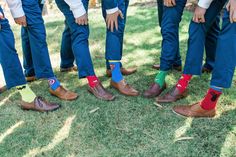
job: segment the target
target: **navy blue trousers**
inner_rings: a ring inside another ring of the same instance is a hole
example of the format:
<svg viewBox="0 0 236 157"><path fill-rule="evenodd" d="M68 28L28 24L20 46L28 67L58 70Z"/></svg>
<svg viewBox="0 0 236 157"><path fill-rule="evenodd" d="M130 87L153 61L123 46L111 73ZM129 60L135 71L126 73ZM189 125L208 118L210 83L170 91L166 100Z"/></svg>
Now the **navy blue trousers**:
<svg viewBox="0 0 236 157"><path fill-rule="evenodd" d="M187 1L183 0L176 1L177 5L176 7L164 7L163 4L163 0L159 0L157 1L158 5L158 15L159 25L162 26L162 33L163 37L161 58L161 70L170 70L173 64L175 66L180 66L181 64L181 58L179 48L179 36L178 32L179 28L179 23L180 23L184 7ZM214 22L207 33L206 37L207 39L205 43L206 56L206 60L204 66L205 67L211 70L213 69L214 65L215 53L217 38L219 34L220 29L219 24L220 21L219 16ZM162 23L163 20L163 25Z"/></svg>
<svg viewBox="0 0 236 157"><path fill-rule="evenodd" d="M23 50L25 55L24 56L24 60L28 60L28 59L32 61L31 68L33 64L33 66L34 72L31 73L35 74L36 78L47 78L54 77L54 75L51 64L47 45L46 40L46 32L43 19L42 16L42 12L39 5L38 0L22 0L22 6L25 13L26 18L27 22L27 27L24 28L25 32L25 33L22 39L23 39ZM31 54L31 57L29 57L29 54Z"/></svg>
<svg viewBox="0 0 236 157"><path fill-rule="evenodd" d="M67 46L62 49L65 50L68 48L68 52L73 52L74 58L75 56L77 66L79 70L79 78L83 78L87 76L95 75L95 74L92 61L90 54L88 38L89 38L89 26L87 25L79 25L75 23L75 19L71 10L70 11L70 7L66 4L64 0L56 0L56 3L61 12L63 13L65 17L65 21L66 25L64 33L63 32L62 42L66 42L68 41L72 44L62 44L62 46ZM82 0L84 6L87 11L88 9L88 0Z"/></svg>
<svg viewBox="0 0 236 157"><path fill-rule="evenodd" d="M129 4L129 0L118 0L118 8L120 9L124 16L124 18L123 20L120 16L118 19L118 30L115 29L112 33L108 28L106 31L106 44L105 53L106 65L107 69L110 69L109 60L120 60L122 59L123 49L123 41L125 28L127 13L128 6ZM102 11L104 19L106 19L106 8L105 10L103 3L102 6Z"/></svg>
<svg viewBox="0 0 236 157"><path fill-rule="evenodd" d="M23 52L23 61L24 73L26 77L33 76L35 76L35 73L33 63L32 54L31 50L30 45L29 37L27 28L23 27L21 29L22 48ZM39 5L41 12L42 10L44 5L42 3L41 5L41 0L38 0Z"/></svg>
<svg viewBox="0 0 236 157"><path fill-rule="evenodd" d="M228 0L214 0L209 7L206 12L205 17L206 22L204 23L196 23L192 21L191 22L189 28L188 50L187 53L184 70L184 74L199 75L201 75L204 50L204 46L207 40L210 40L205 36L208 34L211 27L214 23L217 18L217 17L227 1ZM206 46L210 47L213 45L209 44ZM215 51L216 51L216 47L213 47Z"/></svg>
<svg viewBox="0 0 236 157"><path fill-rule="evenodd" d="M236 64L236 23L231 24L229 20L229 12L225 9L224 11L223 24L221 32L218 38L217 46L216 50L215 67L214 67L211 81L211 85L214 86L225 88L229 88L231 86Z"/></svg>
<svg viewBox="0 0 236 157"><path fill-rule="evenodd" d="M66 21L64 22L65 24L65 28L62 35L61 47L60 52L61 62L60 67L63 68L70 68L74 66L74 64L75 58L72 50L72 46L71 35L69 26L68 26Z"/></svg>
<svg viewBox="0 0 236 157"><path fill-rule="evenodd" d="M0 18L0 27L1 25L0 32L0 61L3 71L7 87L9 89L13 87L21 85L26 84L26 82L21 65L19 60L18 55L15 48L15 41L13 33L10 27L9 23L7 19L3 19L2 21ZM0 5L0 11L3 15L3 11Z"/></svg>

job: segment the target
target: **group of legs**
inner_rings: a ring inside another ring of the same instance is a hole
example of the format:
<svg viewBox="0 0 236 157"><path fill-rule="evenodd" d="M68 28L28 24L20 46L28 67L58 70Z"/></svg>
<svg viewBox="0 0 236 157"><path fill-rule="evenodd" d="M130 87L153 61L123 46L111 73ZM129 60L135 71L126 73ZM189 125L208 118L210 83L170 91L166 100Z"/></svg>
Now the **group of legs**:
<svg viewBox="0 0 236 157"><path fill-rule="evenodd" d="M145 91L144 96L149 98L156 97L156 103L172 103L187 96L187 87L193 75L200 76L202 72L212 72L212 76L210 88L203 100L192 105L184 106L177 106L173 108L173 111L184 116L195 117L213 117L216 113L216 104L218 99L222 92L222 88L229 88L231 85L235 67L236 60L235 56L236 52L235 45L235 23L230 23L229 12L228 10L224 9L223 22L221 30L220 27L220 21L219 14L227 2L226 0L213 0L209 8L206 10L204 23L199 23L191 21L189 28L188 51L187 49L186 59L182 76L176 84L175 87L165 94L160 96L162 92L166 89L166 83L165 78L171 69L175 69L181 71L181 59L179 53L179 25L185 4L186 4L186 0L176 0L176 5L172 7L162 6L163 2L160 2L158 9L159 9L159 20L163 39L162 44L162 48L160 61L160 65L153 66L160 69L153 83L149 89ZM204 54L204 47L206 54L206 62L202 67L202 63Z"/></svg>
<svg viewBox="0 0 236 157"><path fill-rule="evenodd" d="M23 0L21 3L25 16L27 25L22 25L21 32L23 56L24 75L21 67L19 59L16 52L13 34L8 21L5 17L2 8L1 10L0 27L1 25L0 36L2 46L0 48L1 62L6 82L6 88L9 89L15 87L20 91L22 98L21 107L24 109L28 109L40 111L49 111L54 110L60 107L58 104L48 102L41 97L37 97L29 87L26 82L30 82L39 79L48 79L49 89L50 94L55 96L63 100L71 101L77 99L78 94L67 90L62 85L61 87L60 82L54 75L51 64L46 39L46 32L42 15L43 1L39 0ZM88 82L88 91L98 98L104 100L110 101L115 99L115 96L107 91L96 76L94 70L92 60L90 54L88 38L89 38L89 25L78 25L76 22L69 5L63 0L56 0L56 4L65 17L65 29L62 35L61 52L60 50L61 58L61 72L67 72L73 70L78 71L78 78L87 78ZM120 0L118 6L125 18L119 18L119 28L114 31L107 29L106 50L106 56L107 76L111 77L111 85L124 95L135 96L139 94L138 91L133 88L124 81L123 75L129 75L136 72L136 69L128 69L122 68L121 61L123 49L123 39L126 20L126 15L129 2L128 0ZM87 13L88 7L88 1L86 0L82 1ZM106 12L104 7L103 12L104 19L106 19ZM76 66L73 65L75 61ZM40 98L40 104L38 98Z"/></svg>
<svg viewBox="0 0 236 157"><path fill-rule="evenodd" d="M229 12L225 8L222 27L220 30L220 24L219 15L227 1L225 0L213 0L205 15L206 22L202 23L198 23L191 21L189 28L189 32L188 49L183 74L177 83L173 90L162 96L159 95L166 89L166 83L165 78L170 70L174 69L182 71L182 64L179 47L179 27L186 2L186 0L176 0L176 5L172 7L163 6L163 1L158 1L159 21L161 28L162 38L163 36L160 65L154 66L160 70L150 88L144 92L144 96L148 98L157 97L156 101L159 103L167 103L174 102L187 96L187 87L193 75L201 75L202 72L212 72L212 77L210 89L203 100L193 105L185 106L178 106L173 108L174 112L185 116L198 117L210 117L215 116L215 107L218 99L222 92L222 88L229 88L231 84L235 68L236 52L234 44L236 40L235 23L230 23L229 16ZM49 92L53 95L63 100L75 100L78 96L76 93L69 91L62 87L53 72L50 61L46 40L46 33L44 23L42 17L42 4L36 0L23 0L22 5L27 21L27 26L22 28L22 44L24 60L23 66L25 70L24 75L14 46L14 37L7 20L4 16L2 9L1 10L2 15L0 19L1 30L0 31L0 39L3 44L0 48L0 59L8 89L16 86L22 96L22 108L43 111L48 111L58 109L59 105L54 103L50 103L40 97L36 96L26 83L26 80L31 81L38 79L48 79L49 87ZM89 87L88 91L98 98L110 101L116 98L104 88L95 74L89 48L88 38L89 38L89 25L78 25L68 4L63 0L56 0L56 4L65 17L65 29L62 35L61 52L61 72L74 70L78 71L79 78L87 78ZM107 75L111 77L111 86L117 89L120 93L130 96L136 96L140 93L125 82L123 75L133 74L137 69L128 70L122 67L121 61L123 49L123 41L127 10L129 2L128 0L118 0L118 7L124 16L124 18L118 16L118 28L113 31L107 28L106 35L106 43L105 54L106 58ZM104 5L102 5L103 18L106 20L107 14ZM82 2L86 10L88 9L88 0L83 0ZM202 65L204 50L206 51L206 63Z"/></svg>

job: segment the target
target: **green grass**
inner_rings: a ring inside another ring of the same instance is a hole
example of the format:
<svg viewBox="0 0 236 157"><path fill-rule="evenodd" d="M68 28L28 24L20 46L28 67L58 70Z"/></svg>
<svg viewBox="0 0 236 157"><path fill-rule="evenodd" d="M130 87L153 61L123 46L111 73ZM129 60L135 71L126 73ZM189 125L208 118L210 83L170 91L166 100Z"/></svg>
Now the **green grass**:
<svg viewBox="0 0 236 157"><path fill-rule="evenodd" d="M80 95L79 99L73 102L69 102L61 101L54 97L51 97L47 90L47 82L40 80L30 84L30 85L37 94L43 96L51 101L61 103L62 107L60 110L50 113L41 113L20 110L18 101L21 96L13 90L8 91L0 96L0 157L36 156L40 157L44 156L67 157L71 156L86 157L134 157L138 156L142 157L163 156L169 157L198 156L202 157L223 156L236 156L236 89L234 84L231 89L225 90L223 95L219 101L217 118L211 119L200 119L184 118L177 116L171 112L171 108L175 105L194 103L203 97L209 85L210 75L205 74L200 78L195 76L190 86L190 95L185 99L172 104L163 105L163 108L159 108L154 105L154 99L146 99L141 96L137 97L126 97L121 95L116 91L109 87L109 78L105 77L104 47L105 39L105 27L100 10L90 10L90 23L91 31L90 39L91 51L93 58L95 70L105 87L117 96L116 100L112 102L106 102L98 100L87 92L86 80L78 80L76 73L62 74L55 69L56 74L67 88L76 92ZM139 71L135 74L124 78L142 93L147 87L153 81L156 71L150 68L153 63L159 62L161 43L161 38L160 29L157 24L156 7L150 7L132 6L129 10L125 39L123 61L125 67L137 66ZM44 19L47 27L48 41L48 45L51 53L59 55L61 35L63 28L63 17L59 14L55 14ZM180 29L181 53L183 59L185 58L188 34L188 27L191 14L185 11ZM169 87L173 86L182 73L172 71L167 79ZM16 37L17 49L21 55L19 32L19 27L14 26L14 30ZM99 107L99 110L91 114L90 111ZM191 137L190 139L184 140L179 140L183 137Z"/></svg>

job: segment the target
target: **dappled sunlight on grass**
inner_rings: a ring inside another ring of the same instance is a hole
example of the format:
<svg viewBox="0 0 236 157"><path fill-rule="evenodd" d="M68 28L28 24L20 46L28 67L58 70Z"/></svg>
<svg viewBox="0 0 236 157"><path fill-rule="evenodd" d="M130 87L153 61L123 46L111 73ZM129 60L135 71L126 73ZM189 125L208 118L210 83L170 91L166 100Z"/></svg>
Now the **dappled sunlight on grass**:
<svg viewBox="0 0 236 157"><path fill-rule="evenodd" d="M13 92L7 96L2 100L0 102L0 107L3 105L12 97L18 92L16 91L14 92Z"/></svg>
<svg viewBox="0 0 236 157"><path fill-rule="evenodd" d="M193 119L192 118L188 118L185 120L185 124L179 128L175 131L175 139L182 137L191 126Z"/></svg>
<svg viewBox="0 0 236 157"><path fill-rule="evenodd" d="M236 156L236 125L234 126L232 126L232 130L226 135L225 141L221 149L221 153L220 155L221 157L230 156Z"/></svg>
<svg viewBox="0 0 236 157"><path fill-rule="evenodd" d="M5 133L0 134L0 145L6 137L13 133L15 129L21 126L24 122L25 121L20 121L18 122L14 125L12 126L4 132Z"/></svg>
<svg viewBox="0 0 236 157"><path fill-rule="evenodd" d="M70 117L69 116L65 122L63 127L57 132L51 142L47 145L41 148L35 148L31 150L25 155L24 156L24 157L28 157L37 156L37 155L51 150L59 144L64 140L69 137L70 130L72 125L72 123L76 116L74 115Z"/></svg>

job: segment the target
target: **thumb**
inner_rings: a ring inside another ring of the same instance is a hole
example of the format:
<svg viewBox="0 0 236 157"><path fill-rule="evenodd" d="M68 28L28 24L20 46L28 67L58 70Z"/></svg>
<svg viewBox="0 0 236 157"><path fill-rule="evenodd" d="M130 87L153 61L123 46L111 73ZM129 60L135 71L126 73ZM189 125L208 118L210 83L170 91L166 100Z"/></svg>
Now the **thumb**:
<svg viewBox="0 0 236 157"><path fill-rule="evenodd" d="M230 3L228 1L228 4L226 6L227 11L231 10L230 9Z"/></svg>
<svg viewBox="0 0 236 157"><path fill-rule="evenodd" d="M2 13L0 11L0 19L4 19L4 17Z"/></svg>
<svg viewBox="0 0 236 157"><path fill-rule="evenodd" d="M119 15L123 20L124 18L123 14L120 10L119 12Z"/></svg>

